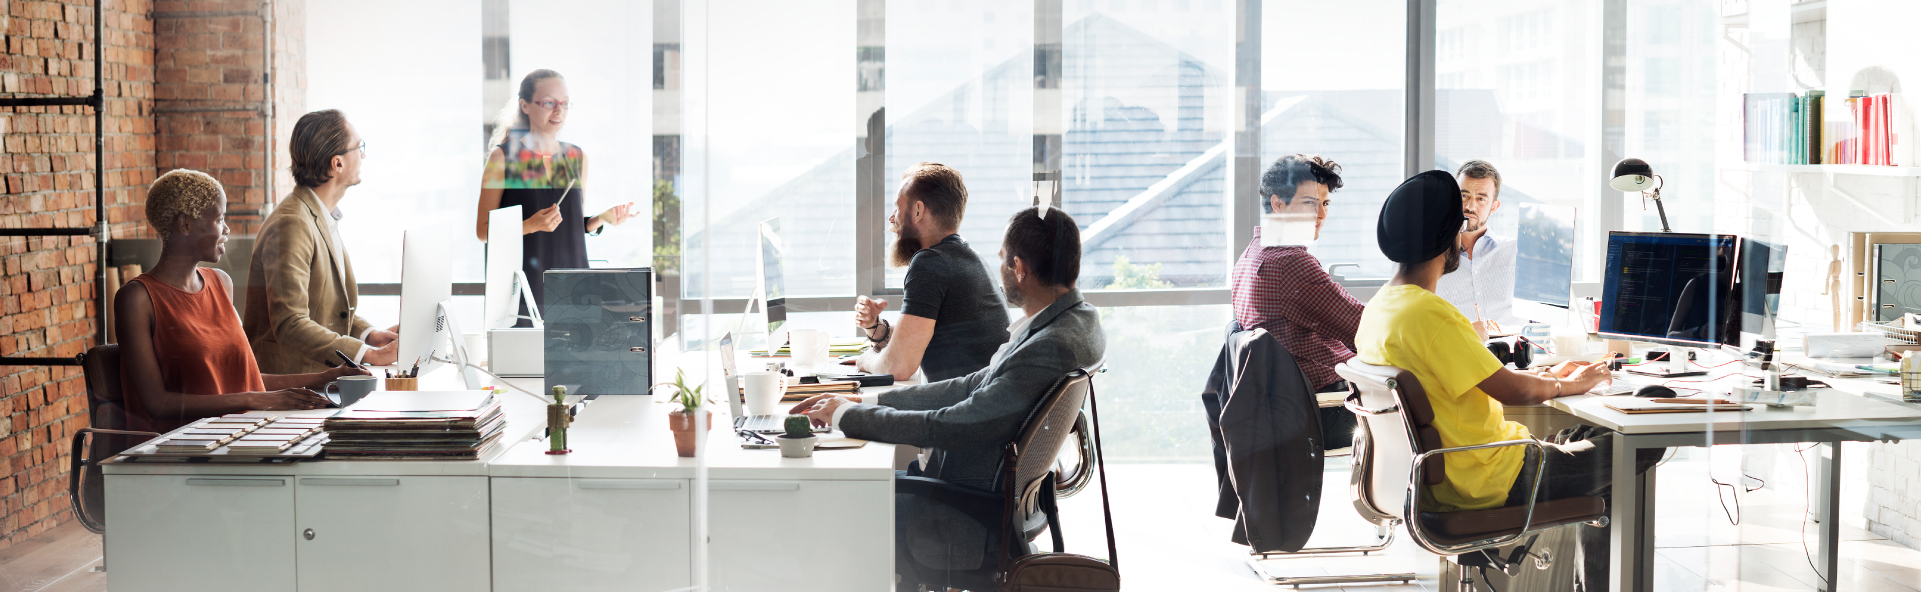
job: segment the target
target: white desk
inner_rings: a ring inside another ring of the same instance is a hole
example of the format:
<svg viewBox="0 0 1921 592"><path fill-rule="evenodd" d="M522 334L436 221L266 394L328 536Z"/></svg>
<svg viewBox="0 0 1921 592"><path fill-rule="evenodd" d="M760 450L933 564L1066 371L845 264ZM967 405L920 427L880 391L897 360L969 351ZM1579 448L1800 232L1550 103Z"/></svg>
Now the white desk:
<svg viewBox="0 0 1921 592"><path fill-rule="evenodd" d="M670 590L692 584L695 460L676 457L663 406L649 397L603 397L584 406L569 434L572 455L546 456L547 442L528 438L544 429L545 409L537 399L511 391L502 396L510 424L505 445L478 461L320 461L273 465L192 463L110 462L103 465L107 489L109 588L116 592L156 590L550 590L603 589ZM819 451L812 459L782 459L777 451L740 449L722 405L708 440L709 582L717 589L892 590L894 446L875 442L857 450ZM423 388L457 388L458 376L446 368L423 376ZM542 378L509 380L538 393Z"/></svg>
<svg viewBox="0 0 1921 592"><path fill-rule="evenodd" d="M1615 439L1610 525L1613 591L1652 590L1656 469L1635 478L1635 453L1638 449L1693 446L1786 443L1821 443L1815 478L1819 498L1810 501L1820 522L1817 566L1822 577L1833 582L1838 568L1840 448L1842 442L1921 437L1921 408L1842 392L1820 393L1815 406L1774 409L1758 406L1746 412L1651 414L1629 415L1604 407L1605 401L1620 397L1574 396L1551 400L1552 407L1622 434ZM1877 388L1870 380L1827 380L1840 390L1857 393L1864 389L1885 391L1894 387Z"/></svg>

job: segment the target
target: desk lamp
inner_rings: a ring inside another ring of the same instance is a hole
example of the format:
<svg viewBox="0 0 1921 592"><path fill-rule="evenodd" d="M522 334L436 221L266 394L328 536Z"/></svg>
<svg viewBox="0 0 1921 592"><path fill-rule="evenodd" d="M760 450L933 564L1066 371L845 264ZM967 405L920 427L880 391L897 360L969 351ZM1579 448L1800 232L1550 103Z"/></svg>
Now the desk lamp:
<svg viewBox="0 0 1921 592"><path fill-rule="evenodd" d="M1671 232L1661 199L1660 189L1664 184L1664 179L1653 173L1650 164L1638 158L1624 158L1614 166L1609 185L1613 189L1624 192L1640 192L1645 199L1651 196L1655 203L1662 225L1662 232Z"/></svg>

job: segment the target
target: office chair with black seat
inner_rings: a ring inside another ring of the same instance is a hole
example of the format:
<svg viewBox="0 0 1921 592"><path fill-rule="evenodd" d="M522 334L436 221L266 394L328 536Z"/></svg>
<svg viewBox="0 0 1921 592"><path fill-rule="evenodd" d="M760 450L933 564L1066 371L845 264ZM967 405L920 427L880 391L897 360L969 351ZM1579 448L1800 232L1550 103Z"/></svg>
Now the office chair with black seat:
<svg viewBox="0 0 1921 592"><path fill-rule="evenodd" d="M1020 559L1038 553L1033 543L1043 529L1050 531L1057 554L1063 547L1056 507L1055 461L1073 429L1092 390L1091 374L1100 370L1096 367L1072 372L1058 380L1029 414L1012 443L1008 443L992 490L983 490L923 476L904 476L896 479L896 493L915 496L956 511L998 535L989 538L991 547L979 568L971 570L942 569L921 564L911 552L900 556L911 565L899 566L903 574L916 574L935 585L982 592L1002 589L1002 578L1019 564ZM1094 418L1095 462L1099 463L1098 440L1098 415ZM921 584L902 578L900 590L913 591Z"/></svg>
<svg viewBox="0 0 1921 592"><path fill-rule="evenodd" d="M150 432L125 430L127 418L121 380L119 348L117 344L106 344L89 349L81 359L89 406L90 427L80 429L74 434L70 451L69 494L75 517L88 531L105 536L106 532L106 517L104 511L104 482L99 463L160 434Z"/></svg>
<svg viewBox="0 0 1921 592"><path fill-rule="evenodd" d="M1404 524L1417 545L1462 567L1457 590L1472 592L1471 567L1484 571L1490 567L1515 576L1530 555L1537 569L1547 570L1553 560L1548 552L1531 550L1540 533L1556 528L1586 524L1604 527L1608 522L1604 500L1590 495L1540 501L1531 493L1526 504L1487 509L1451 512L1421 511L1427 487L1442 483L1447 476L1440 455L1456 452L1512 446L1542 447L1539 441L1527 439L1445 448L1433 423L1436 417L1423 387L1411 372L1399 368L1369 365L1352 359L1335 369L1352 387L1345 404L1360 419L1354 454L1354 505L1370 521L1388 526ZM1496 551L1519 542L1504 557Z"/></svg>

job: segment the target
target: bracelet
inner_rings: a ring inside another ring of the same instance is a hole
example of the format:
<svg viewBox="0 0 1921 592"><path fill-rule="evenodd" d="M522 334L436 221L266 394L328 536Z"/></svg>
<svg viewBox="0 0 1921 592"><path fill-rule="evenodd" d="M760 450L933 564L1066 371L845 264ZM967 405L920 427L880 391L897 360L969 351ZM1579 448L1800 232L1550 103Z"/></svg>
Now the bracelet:
<svg viewBox="0 0 1921 592"><path fill-rule="evenodd" d="M870 334L868 337L868 341L875 343L885 343L891 336L891 324L887 323L884 319L876 323L876 326L886 326L888 330L884 337L880 338L875 338Z"/></svg>
<svg viewBox="0 0 1921 592"><path fill-rule="evenodd" d="M863 331L868 332L871 336L871 332L881 326L883 320L878 318L872 326L862 327Z"/></svg>
<svg viewBox="0 0 1921 592"><path fill-rule="evenodd" d="M1550 376L1554 378L1556 386L1556 398L1562 397L1562 381L1560 377L1556 375L1552 375L1550 372Z"/></svg>

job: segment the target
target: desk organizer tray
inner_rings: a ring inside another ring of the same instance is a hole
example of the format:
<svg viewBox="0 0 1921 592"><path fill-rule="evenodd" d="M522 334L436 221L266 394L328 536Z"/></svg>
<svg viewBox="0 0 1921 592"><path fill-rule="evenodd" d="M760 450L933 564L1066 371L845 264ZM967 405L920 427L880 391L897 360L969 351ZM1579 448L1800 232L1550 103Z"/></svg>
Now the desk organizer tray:
<svg viewBox="0 0 1921 592"><path fill-rule="evenodd" d="M235 440L278 425L278 420L253 425L211 451L161 452L158 445L176 436L183 435L192 430L203 430L211 423L232 423L232 418L206 418L169 432L159 437L132 447L119 454L129 460L148 462L287 462L316 458L323 450L324 445L331 438L323 431L315 431L281 452L238 452L231 450L230 444ZM295 421L304 428L312 423Z"/></svg>

